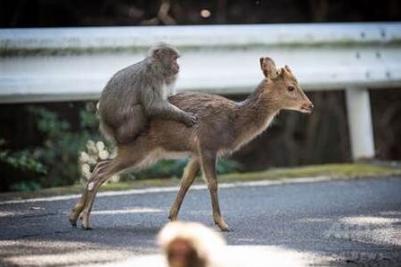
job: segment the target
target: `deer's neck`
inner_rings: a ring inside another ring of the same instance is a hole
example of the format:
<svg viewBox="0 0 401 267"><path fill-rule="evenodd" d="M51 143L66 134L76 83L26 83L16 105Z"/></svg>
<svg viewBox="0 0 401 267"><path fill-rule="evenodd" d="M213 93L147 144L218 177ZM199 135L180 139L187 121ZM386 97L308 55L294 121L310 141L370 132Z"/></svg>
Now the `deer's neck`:
<svg viewBox="0 0 401 267"><path fill-rule="evenodd" d="M244 101L238 104L238 113L235 125L236 139L236 147L240 147L241 145L245 144L250 141L265 130L279 111L279 108L276 101L275 102L270 93L266 93L265 85L261 83L253 93Z"/></svg>

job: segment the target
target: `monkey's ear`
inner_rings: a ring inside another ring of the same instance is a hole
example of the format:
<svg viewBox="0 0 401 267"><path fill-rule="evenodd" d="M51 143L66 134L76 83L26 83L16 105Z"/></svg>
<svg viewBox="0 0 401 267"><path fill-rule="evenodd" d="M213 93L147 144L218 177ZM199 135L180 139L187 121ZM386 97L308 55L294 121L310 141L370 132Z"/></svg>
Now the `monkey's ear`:
<svg viewBox="0 0 401 267"><path fill-rule="evenodd" d="M162 50L163 49L157 48L156 48L152 50L152 57L158 59L160 59L161 58Z"/></svg>
<svg viewBox="0 0 401 267"><path fill-rule="evenodd" d="M267 57L261 57L260 59L260 63L261 69L265 77L268 78L272 79L276 78L278 74L277 69L275 63L271 58Z"/></svg>

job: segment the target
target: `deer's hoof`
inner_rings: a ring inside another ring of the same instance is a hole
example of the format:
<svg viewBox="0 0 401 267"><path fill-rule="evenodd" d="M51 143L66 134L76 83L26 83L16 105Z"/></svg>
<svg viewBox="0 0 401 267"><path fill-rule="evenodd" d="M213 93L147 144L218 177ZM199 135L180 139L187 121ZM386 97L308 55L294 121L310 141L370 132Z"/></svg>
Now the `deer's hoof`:
<svg viewBox="0 0 401 267"><path fill-rule="evenodd" d="M176 221L177 220L177 216L169 215L168 218L171 222Z"/></svg>
<svg viewBox="0 0 401 267"><path fill-rule="evenodd" d="M230 232L230 227L223 221L221 222L216 222L216 224L220 229L222 232Z"/></svg>
<svg viewBox="0 0 401 267"><path fill-rule="evenodd" d="M81 225L82 229L87 230L91 230L93 229L89 223L88 221L82 220L82 224Z"/></svg>
<svg viewBox="0 0 401 267"><path fill-rule="evenodd" d="M73 213L72 212L68 219L70 223L73 227L76 227L77 225L77 220L76 215L75 217Z"/></svg>
<svg viewBox="0 0 401 267"><path fill-rule="evenodd" d="M89 226L86 226L82 225L82 229L85 230L89 230L87 231L92 230L93 230L93 228Z"/></svg>
<svg viewBox="0 0 401 267"><path fill-rule="evenodd" d="M80 217L81 225L82 229L87 230L92 230L92 227L90 225L89 218L89 214L87 212L83 212L80 216L79 219Z"/></svg>
<svg viewBox="0 0 401 267"><path fill-rule="evenodd" d="M230 232L231 230L227 225L225 226L219 226L220 230L223 232Z"/></svg>

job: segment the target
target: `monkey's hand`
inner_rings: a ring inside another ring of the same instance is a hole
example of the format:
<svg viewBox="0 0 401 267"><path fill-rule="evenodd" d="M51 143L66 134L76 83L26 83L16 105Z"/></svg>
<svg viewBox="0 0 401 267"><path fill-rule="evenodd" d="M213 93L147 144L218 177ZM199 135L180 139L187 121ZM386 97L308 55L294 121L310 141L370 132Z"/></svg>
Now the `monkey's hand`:
<svg viewBox="0 0 401 267"><path fill-rule="evenodd" d="M192 113L188 112L186 112L186 116L185 116L183 121L187 127L191 127L195 124L197 123L198 119L196 115Z"/></svg>

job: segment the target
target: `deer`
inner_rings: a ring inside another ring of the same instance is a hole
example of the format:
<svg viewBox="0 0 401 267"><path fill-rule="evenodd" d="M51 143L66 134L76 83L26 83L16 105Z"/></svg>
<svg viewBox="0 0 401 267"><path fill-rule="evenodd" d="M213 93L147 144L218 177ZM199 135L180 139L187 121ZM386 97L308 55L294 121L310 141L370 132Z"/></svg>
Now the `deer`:
<svg viewBox="0 0 401 267"><path fill-rule="evenodd" d="M260 65L264 78L255 89L244 101L238 102L230 100L222 96L197 92L181 92L168 98L171 103L184 111L194 113L198 119L197 123L190 128L181 123L171 120L152 119L144 132L129 143L117 146L117 154L114 158L98 162L93 171L79 200L73 208L69 216L69 220L72 226L76 226L79 217L83 229L91 230L90 215L97 192L100 186L112 176L125 170L138 170L149 166L162 159L190 157L189 161L184 169L177 195L170 209L168 217L170 221L176 221L182 203L188 190L193 183L200 169L201 170L211 198L212 214L214 222L222 232L231 230L221 214L218 196L218 185L216 171L216 163L219 157L226 156L236 151L267 129L274 117L282 110L292 110L307 114L312 113L313 105L303 91L294 75L288 66L277 68L275 63L270 57L260 57Z"/></svg>

